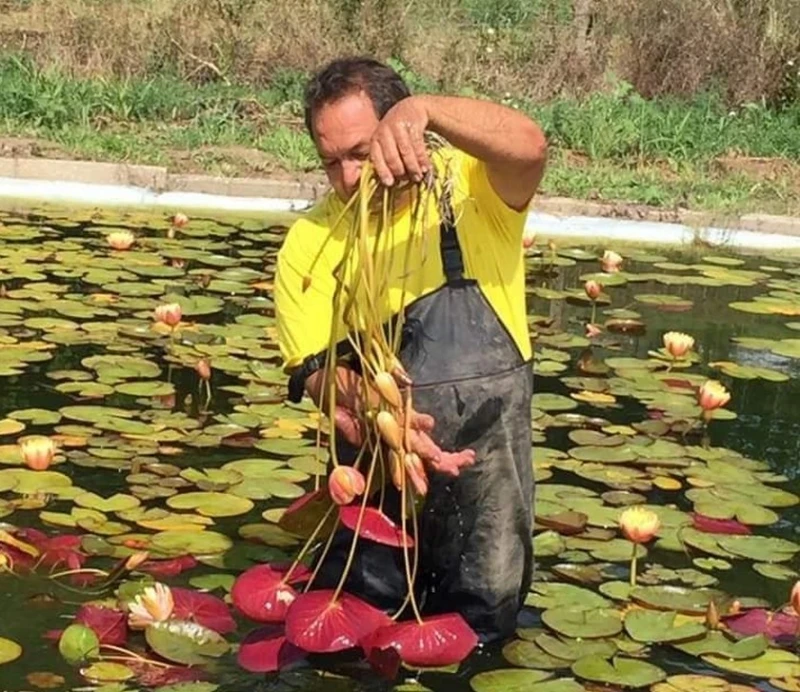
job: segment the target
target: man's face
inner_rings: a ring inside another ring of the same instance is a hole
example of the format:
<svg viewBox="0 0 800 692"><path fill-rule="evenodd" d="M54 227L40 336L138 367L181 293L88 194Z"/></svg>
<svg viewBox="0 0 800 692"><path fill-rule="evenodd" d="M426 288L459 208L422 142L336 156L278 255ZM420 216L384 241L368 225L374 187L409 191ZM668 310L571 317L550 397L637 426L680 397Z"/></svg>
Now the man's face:
<svg viewBox="0 0 800 692"><path fill-rule="evenodd" d="M374 107L367 94L358 90L320 108L314 116L312 126L316 147L331 185L341 200L346 202L358 188L362 164L369 158L371 139L379 123Z"/></svg>

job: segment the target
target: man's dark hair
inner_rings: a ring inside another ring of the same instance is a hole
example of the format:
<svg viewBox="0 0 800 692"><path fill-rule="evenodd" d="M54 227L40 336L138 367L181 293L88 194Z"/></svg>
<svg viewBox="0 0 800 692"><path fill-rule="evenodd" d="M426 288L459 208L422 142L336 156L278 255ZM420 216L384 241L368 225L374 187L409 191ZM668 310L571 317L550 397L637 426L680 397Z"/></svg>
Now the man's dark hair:
<svg viewBox="0 0 800 692"><path fill-rule="evenodd" d="M313 138L312 123L314 114L323 106L355 92L364 91L371 100L379 120L398 102L411 95L408 87L400 75L390 67L369 57L357 56L336 59L326 65L310 79L305 91L305 123L309 133Z"/></svg>

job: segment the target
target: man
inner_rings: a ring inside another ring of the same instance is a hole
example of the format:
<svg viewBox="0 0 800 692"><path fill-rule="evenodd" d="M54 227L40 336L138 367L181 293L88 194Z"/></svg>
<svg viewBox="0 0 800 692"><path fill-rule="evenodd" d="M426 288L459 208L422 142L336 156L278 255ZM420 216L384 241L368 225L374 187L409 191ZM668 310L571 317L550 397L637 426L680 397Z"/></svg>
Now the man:
<svg viewBox="0 0 800 692"><path fill-rule="evenodd" d="M290 382L290 399L299 400L305 392L319 405L323 388L324 354L334 329L336 343L345 343L346 330L333 310L334 270L343 260L346 223L333 228L359 184L362 165L369 160L386 188L422 180L430 173L450 177L448 213L421 221L401 204L393 216L393 252L411 254L410 273L393 264L381 279L388 283L389 304L384 319L403 311L405 323L399 357L414 383L413 447L429 468L430 486L420 518L420 595L426 613L459 611L485 641L511 635L532 576L531 513L533 495L530 406L532 391L532 355L526 315L522 238L527 209L543 177L547 146L541 129L525 115L494 103L466 98L410 94L403 80L390 68L366 57L334 60L311 79L306 91L305 120L333 190L291 227L278 258L275 292L280 347ZM387 611L401 606L407 589L399 550L362 541L345 588ZM336 426L347 441L358 443L360 375L344 358L337 368ZM320 585L335 586L348 555L351 534L341 531L319 574ZM426 131L438 134L452 146L429 154L423 138ZM397 497L383 505L387 514L397 515ZM462 467L457 477L440 472L441 468ZM427 223L421 232L411 230L414 223Z"/></svg>

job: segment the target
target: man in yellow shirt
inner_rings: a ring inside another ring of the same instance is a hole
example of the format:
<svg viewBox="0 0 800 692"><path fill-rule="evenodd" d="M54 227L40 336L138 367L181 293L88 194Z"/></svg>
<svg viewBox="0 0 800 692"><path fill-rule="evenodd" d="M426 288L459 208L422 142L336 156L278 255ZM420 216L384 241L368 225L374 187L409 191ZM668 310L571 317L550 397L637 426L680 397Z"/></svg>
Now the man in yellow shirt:
<svg viewBox="0 0 800 692"><path fill-rule="evenodd" d="M347 221L335 225L358 186L363 162L370 161L384 186L420 181L431 173L450 177L448 212L440 216L433 200L428 214L413 215L408 204L394 211L391 238L379 249L388 295L380 318L389 321L402 311L404 322L399 358L414 382L413 447L429 469L430 485L420 519L420 595L427 613L459 611L485 641L510 635L530 584L533 560L531 543L533 487L531 453L532 352L526 316L524 260L522 242L526 211L545 171L546 145L542 131L530 118L510 108L477 99L412 94L394 70L366 57L334 60L311 79L306 92L306 123L333 189L290 228L278 258L275 291L279 341L293 401L307 394L319 405L323 389L324 355L333 332L337 344L347 343L342 316L334 314L335 269L344 259ZM362 541L345 588L387 611L401 605L407 589L400 550ZM337 368L336 426L349 443L359 443L359 371L344 358ZM342 529L318 576L320 585L336 585L347 556L351 535ZM427 130L442 136L451 146L429 153L422 138ZM412 257L408 265L396 258Z"/></svg>

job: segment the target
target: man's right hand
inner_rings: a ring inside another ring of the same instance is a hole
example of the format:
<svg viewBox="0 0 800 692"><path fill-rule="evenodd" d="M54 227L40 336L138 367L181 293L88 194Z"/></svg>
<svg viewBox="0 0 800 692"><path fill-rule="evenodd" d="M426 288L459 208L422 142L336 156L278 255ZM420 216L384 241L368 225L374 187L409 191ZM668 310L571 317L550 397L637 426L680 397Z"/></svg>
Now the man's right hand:
<svg viewBox="0 0 800 692"><path fill-rule="evenodd" d="M471 466L475 461L475 453L472 449L453 452L443 451L432 439L431 434L436 423L432 416L412 411L412 418L410 422L410 451L414 452L428 465L435 470L453 476L458 476L462 467ZM334 423L337 429L351 445L360 446L363 442L363 399L364 387L362 377L350 369L340 366L336 370L336 400ZM306 383L306 391L325 415L330 411L326 402L327 392L323 392L324 372L318 371L309 377ZM378 403L378 396L375 392L375 399L370 402L375 407ZM398 422L402 428L403 422L400 418Z"/></svg>

